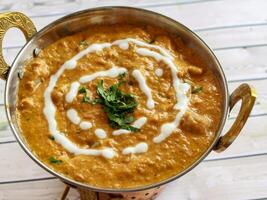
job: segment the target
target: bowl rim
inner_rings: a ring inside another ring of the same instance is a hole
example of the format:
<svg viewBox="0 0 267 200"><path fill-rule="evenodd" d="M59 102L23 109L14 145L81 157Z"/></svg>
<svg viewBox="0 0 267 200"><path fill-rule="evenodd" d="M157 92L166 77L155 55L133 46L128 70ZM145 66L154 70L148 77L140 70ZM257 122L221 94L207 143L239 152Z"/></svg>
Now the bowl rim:
<svg viewBox="0 0 267 200"><path fill-rule="evenodd" d="M229 109L229 94L228 87L225 75L223 70L217 58L214 53L204 41L194 32L179 22L171 18L159 13L145 9L141 8L124 6L105 6L99 7L91 8L71 13L56 20L50 23L35 33L33 37L28 41L25 44L18 53L15 58L11 66L5 86L5 93L4 97L5 109L8 121L14 136L26 154L41 167L54 176L70 186L82 188L98 192L113 193L136 192L150 189L154 188L159 187L175 180L184 175L190 171L198 165L212 150L215 145L218 141L225 123ZM14 76L14 72L15 68L12 66L16 65L22 52L29 46L32 45L29 43L39 36L43 32L51 28L55 25L72 17L77 15L81 15L90 12L107 10L111 10L114 9L125 9L137 11L144 12L148 14L159 16L163 18L176 24L181 27L190 34L198 39L206 49L212 57L218 68L218 70L222 77L223 82L222 86L224 90L225 94L223 102L224 104L223 112L219 127L215 137L210 145L207 149L197 160L184 170L171 177L152 184L131 188L106 188L98 187L77 181L55 171L51 168L44 164L26 145L22 139L19 133L17 133L15 126L12 121L12 118L9 109L8 102L9 86L11 78L9 77Z"/></svg>

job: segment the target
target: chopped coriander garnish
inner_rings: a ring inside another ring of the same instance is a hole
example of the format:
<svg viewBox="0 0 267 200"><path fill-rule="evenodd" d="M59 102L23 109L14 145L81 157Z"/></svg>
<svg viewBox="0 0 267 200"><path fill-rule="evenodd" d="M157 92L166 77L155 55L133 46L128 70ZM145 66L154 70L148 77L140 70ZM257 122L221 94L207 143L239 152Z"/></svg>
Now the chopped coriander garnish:
<svg viewBox="0 0 267 200"><path fill-rule="evenodd" d="M82 101L84 103L91 103L91 101L88 95L88 90L83 86L81 87L80 87L78 92L81 94L84 94Z"/></svg>
<svg viewBox="0 0 267 200"><path fill-rule="evenodd" d="M191 93L194 94L198 93L202 91L203 91L203 87L201 86L196 86L192 89Z"/></svg>
<svg viewBox="0 0 267 200"><path fill-rule="evenodd" d="M136 97L132 94L125 93L120 90L119 88L124 82L126 82L121 79L118 83L111 86L108 89L104 89L103 82L103 80L99 81L98 85L97 86L97 92L100 98L99 98L98 102L102 105L104 110L107 114L109 122L109 125L114 128L120 128L128 130L134 132L138 131L139 129L134 127L130 125L134 120L133 116L130 115L134 110L138 104L135 99Z"/></svg>
<svg viewBox="0 0 267 200"><path fill-rule="evenodd" d="M59 164L63 162L62 160L59 160L52 156L52 157L49 158L50 163L55 164Z"/></svg>
<svg viewBox="0 0 267 200"><path fill-rule="evenodd" d="M84 94L82 102L85 103L90 103L94 105L97 104L101 104L108 117L109 125L114 128L119 128L128 130L134 132L138 131L139 129L134 127L130 125L134 120L133 116L129 115L134 111L134 109L138 104L135 99L136 97L135 95L122 92L119 88L121 85L125 83L124 79L127 73L123 73L119 75L119 82L111 86L106 90L103 85L103 80L99 81L97 87L97 93L99 97L92 100L88 97L88 90L84 87L80 87L79 92L80 94Z"/></svg>
<svg viewBox="0 0 267 200"><path fill-rule="evenodd" d="M87 91L85 87L83 85L81 88L80 86L79 93L87 93Z"/></svg>
<svg viewBox="0 0 267 200"><path fill-rule="evenodd" d="M54 141L55 140L54 136L50 135L49 134L49 139Z"/></svg>
<svg viewBox="0 0 267 200"><path fill-rule="evenodd" d="M91 102L90 98L86 95L84 95L82 101L84 103L91 103Z"/></svg>

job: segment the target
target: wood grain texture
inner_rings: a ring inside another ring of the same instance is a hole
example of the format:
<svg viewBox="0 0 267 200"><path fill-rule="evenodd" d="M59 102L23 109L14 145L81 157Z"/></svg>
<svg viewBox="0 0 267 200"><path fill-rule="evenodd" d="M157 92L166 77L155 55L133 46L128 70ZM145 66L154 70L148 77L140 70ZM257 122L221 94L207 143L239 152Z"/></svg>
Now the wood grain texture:
<svg viewBox="0 0 267 200"><path fill-rule="evenodd" d="M257 97L255 105L252 112L251 111L251 115L255 116L256 115L262 115L267 113L267 95L266 84L267 80L265 79L261 80L257 80L245 81L249 84L255 87L256 88L258 97ZM230 93L242 83L243 82L234 82L228 84ZM230 116L231 118L236 116L238 112L238 106L231 111L231 115Z"/></svg>
<svg viewBox="0 0 267 200"><path fill-rule="evenodd" d="M151 0L96 0L59 0L55 1L51 0L44 0L40 1L36 0L19 0L21 1L13 0L2 0L0 3L0 11L13 10L19 10L32 17L40 16L55 15L64 14L84 9L102 6L127 6L150 7L157 7L167 5L181 5L186 4L201 3L210 0L161 0L157 1ZM49 13L46 11L49 10ZM23 7L21 6L23 3Z"/></svg>
<svg viewBox="0 0 267 200"><path fill-rule="evenodd" d="M267 97L266 84L266 80L265 79L261 80L257 80L245 81L248 83L254 86L257 90L258 98L257 96L256 102L251 114L253 119L256 115L257 120L260 116L264 117L262 118L267 117ZM13 141L15 140L13 135L10 130L5 114L5 110L4 105L0 106L0 143L2 142ZM232 111L230 114L230 121L232 122L237 115L237 114L239 110L239 106L237 105ZM231 82L227 85L229 85L229 89L230 93L234 91L234 89L238 87L242 82ZM267 124L265 123L263 122L263 124Z"/></svg>
<svg viewBox="0 0 267 200"><path fill-rule="evenodd" d="M219 50L242 47L247 47L261 45L267 45L267 23L265 24L257 25L254 26L250 25L243 27L234 27L220 28L213 30L196 30L196 32L200 37L204 39L205 42L215 50Z"/></svg>
<svg viewBox="0 0 267 200"><path fill-rule="evenodd" d="M8 143L6 144L1 144L0 147L0 152L1 152L0 156L1 164L0 169L1 167L0 176L0 183L7 183L9 182L22 180L31 179L44 178L51 177L53 176L49 174L44 170L32 161L21 148L18 143Z"/></svg>
<svg viewBox="0 0 267 200"><path fill-rule="evenodd" d="M214 51L221 64L223 68L226 75L228 81L231 82L251 80L260 79L267 79L267 65L265 60L265 56L267 53L267 46L262 46L264 47L242 48L230 49L218 51Z"/></svg>
<svg viewBox="0 0 267 200"><path fill-rule="evenodd" d="M0 199L2 200L6 200L8 199L13 200L17 199L22 200L60 200L61 195L64 189L64 184L58 180L52 179L53 180L49 180L35 181L23 183L5 184L0 185ZM68 196L67 200L79 200L79 195L77 191L73 189L71 189Z"/></svg>
<svg viewBox="0 0 267 200"><path fill-rule="evenodd" d="M267 12L264 12L267 5L267 1L263 0L246 0L245 4L243 0L227 0L223 1L204 1L203 3L185 4L175 4L166 6L148 7L145 8L147 9L161 13L174 19L179 21L185 25L192 29L204 29L212 27L223 27L233 25L261 23L266 23ZM50 16L41 17L37 16L31 18L38 30L39 30L53 21L65 15L52 15ZM6 46L16 46L24 44L24 40L22 36L18 38L18 31L14 31L8 36ZM135 7L143 7L136 4ZM87 8L85 5L83 9Z"/></svg>
<svg viewBox="0 0 267 200"><path fill-rule="evenodd" d="M267 149L266 145L267 141L267 134L266 136L267 125L266 120L267 122L267 116L261 116L259 117L250 117L247 122L242 131L235 141L234 142L228 149L221 153L211 152L211 154L205 159L207 160L224 159L250 155L266 153L267 155ZM228 120L224 129L221 134L223 134L227 131L234 120Z"/></svg>
<svg viewBox="0 0 267 200"><path fill-rule="evenodd" d="M218 161L203 162L193 170L176 181L168 185L167 187L159 197L158 200L175 200L192 199L201 200L214 199L218 200L233 199L252 199L263 198L267 196L267 189L266 191L267 184L266 177L267 159L267 155L262 156L248 157L237 159L222 160ZM0 184L0 199L17 199L24 200L28 199L37 200L43 200L60 199L60 194L64 187L64 185L57 180L44 180L42 181L35 181L19 183ZM78 194L72 189L69 198L71 200L79 199Z"/></svg>
<svg viewBox="0 0 267 200"><path fill-rule="evenodd" d="M36 164L25 154L21 148L18 143L7 143L0 145L0 158L1 162L0 169L0 184L4 182L23 180L40 178L51 177L51 175L47 173ZM249 119L244 129L240 135L237 139L226 151L219 154L214 152L209 155L206 160L224 159L250 155L266 153L267 155L267 149L266 145L267 141L267 137L266 132L267 128L266 119L267 121L267 116L262 117L253 117ZM225 128L224 133L228 129L233 120L230 120L227 124ZM257 122L258 126L252 126ZM8 171L4 169L9 169ZM27 166L31 166L30 168Z"/></svg>
<svg viewBox="0 0 267 200"><path fill-rule="evenodd" d="M266 178L267 154L262 156L251 157L236 159L231 159L227 160L206 162L201 164L185 176L175 182L171 183L167 189L162 194L159 199L165 200L188 199L204 200L211 199L222 200L229 199L233 200L242 199L254 199L267 197L267 183Z"/></svg>
<svg viewBox="0 0 267 200"><path fill-rule="evenodd" d="M206 43L213 49L215 49L215 54L216 54L224 69L227 76L228 80L233 81L248 79L259 78L267 78L267 68L264 55L266 55L267 49L267 23L266 26L254 26L233 28L219 29L220 30L203 31L197 32ZM8 63L11 64L21 47L15 48L10 45L7 49L6 47L3 52ZM4 90L0 86L0 93ZM25 39L21 36L21 41ZM12 41L7 39L7 41Z"/></svg>
<svg viewBox="0 0 267 200"><path fill-rule="evenodd" d="M184 0L162 0L158 1L146 0L59 0L55 1L47 0L0 0L0 12L6 10L14 10L21 11L31 16L38 30L53 21L68 13L79 10L96 6L117 5L137 6L158 12L171 17L194 29L199 36L205 40L214 51L221 63L229 82L229 90L233 91L241 82L247 82L255 86L258 92L258 98L252 114L239 137L226 151L220 154L213 152L196 168L178 180L170 184L158 200L209 199L255 199L267 197L267 175L266 171L267 165L267 122L267 68L266 64L267 46L267 1L263 0ZM22 150L12 134L7 124L3 105L4 81L0 81L0 199L12 200L17 199L60 199L60 195L64 188L63 184L34 163ZM10 30L4 40L4 53L6 61L11 64L15 56L25 42L23 34L16 30ZM223 132L224 134L233 122L238 110L238 105L232 112ZM72 190L69 199L79 199L78 193Z"/></svg>

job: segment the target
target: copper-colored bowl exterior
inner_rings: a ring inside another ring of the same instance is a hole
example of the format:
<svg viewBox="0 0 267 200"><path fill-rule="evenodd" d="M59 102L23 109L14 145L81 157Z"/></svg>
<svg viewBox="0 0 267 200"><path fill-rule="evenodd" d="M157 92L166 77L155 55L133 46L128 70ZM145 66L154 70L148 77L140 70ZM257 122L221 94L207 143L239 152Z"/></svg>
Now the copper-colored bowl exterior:
<svg viewBox="0 0 267 200"><path fill-rule="evenodd" d="M74 13L64 17L50 24L35 34L29 40L16 57L10 69L5 68L2 55L0 51L0 75L7 78L5 97L6 112L11 128L19 143L27 154L38 164L46 170L68 184L76 187L99 192L118 193L135 192L159 187L182 176L192 169L198 164L215 148L219 151L229 146L238 134L243 126L253 106L255 98L255 94L249 85L244 85L236 90L232 96L234 98L229 97L226 79L220 64L211 50L198 36L183 25L169 18L157 13L141 9L126 7L102 7L100 8L90 9ZM161 27L175 36L180 37L184 43L204 59L208 67L212 69L220 83L223 97L222 102L222 111L223 115L220 122L216 135L212 143L203 154L193 164L183 171L172 177L157 183L140 187L134 188L115 189L109 188L101 188L78 182L62 175L54 171L40 161L31 151L21 134L16 119L16 109L18 85L19 81L18 75L26 60L32 57L32 53L35 48L43 48L57 40L65 36L76 33L85 29L91 25L100 24L118 24L116 23L146 24ZM225 123L229 108L233 107L236 102L241 99L249 106L242 106L239 116L236 125L231 132L227 133L226 136L220 138L221 131ZM2 42L3 36L1 29L7 29L0 26L0 42ZM31 27L31 22L26 22L29 24L25 27L18 27L23 30ZM29 36L31 31L36 32L32 29L24 32L25 36ZM1 67L6 69L5 75ZM0 23L2 18L0 14ZM8 77L6 72L9 71ZM12 13L7 14L12 16ZM24 16L27 20L29 19Z"/></svg>

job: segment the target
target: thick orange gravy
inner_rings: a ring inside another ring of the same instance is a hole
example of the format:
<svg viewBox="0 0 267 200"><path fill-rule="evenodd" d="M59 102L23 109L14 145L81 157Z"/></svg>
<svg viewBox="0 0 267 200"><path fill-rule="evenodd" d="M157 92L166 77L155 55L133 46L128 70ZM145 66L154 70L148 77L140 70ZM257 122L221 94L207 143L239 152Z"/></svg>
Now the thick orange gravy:
<svg viewBox="0 0 267 200"><path fill-rule="evenodd" d="M149 26L122 25L112 26L94 26L83 32L63 38L43 49L25 65L23 76L20 82L18 96L17 115L21 131L34 154L43 162L55 171L75 180L95 186L107 188L130 188L152 184L170 177L184 170L198 159L208 148L215 136L221 117L221 92L218 81L212 72L197 55L184 45L180 39L169 35L165 31ZM84 95L80 90L85 87L89 99L98 98L96 87L99 81L103 80L105 89L117 83L122 72L125 76L125 82L119 87L123 92L133 94L138 104L131 114L136 122L131 123L139 127L138 131L133 132L111 127L102 105L83 102Z"/></svg>

